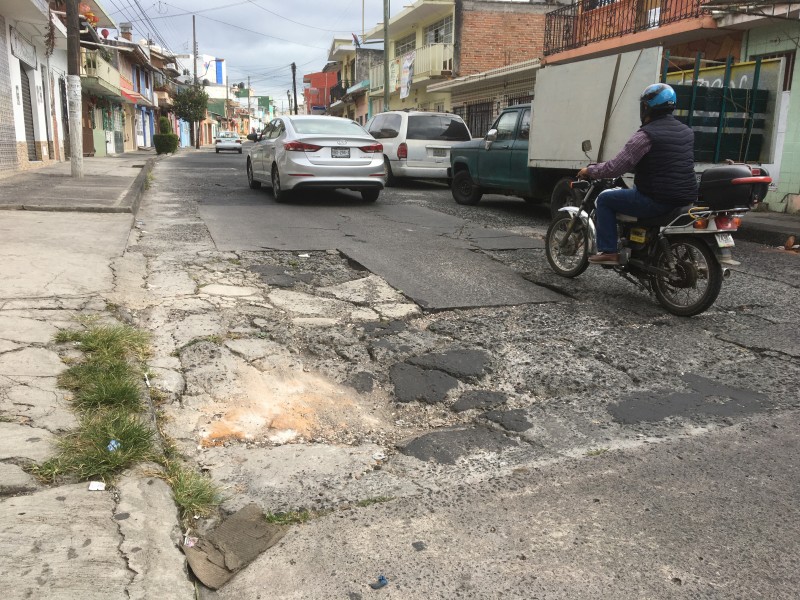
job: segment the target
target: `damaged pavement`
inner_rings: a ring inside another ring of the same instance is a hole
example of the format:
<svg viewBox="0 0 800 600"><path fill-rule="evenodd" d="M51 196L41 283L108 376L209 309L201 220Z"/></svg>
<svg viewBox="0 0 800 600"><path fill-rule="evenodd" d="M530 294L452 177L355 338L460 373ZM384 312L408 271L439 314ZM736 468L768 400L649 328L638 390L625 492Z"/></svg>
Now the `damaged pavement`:
<svg viewBox="0 0 800 600"><path fill-rule="evenodd" d="M158 392L160 426L187 459L223 489L221 516L306 511L317 517L279 532L268 550L250 555L196 593L205 598L367 598L379 593L394 598L512 598L729 597L757 595L768 580L776 598L800 585L790 564L767 560L775 548L796 548L796 506L789 502L799 483L786 478L800 458L791 434L797 423L796 310L777 299L796 292L797 261L781 256L780 276L760 278L772 258L752 249L713 310L693 320L667 316L649 299L597 270L571 282L549 274L541 244L547 221L482 219L477 209L459 218L444 188L386 190L376 206L364 206L343 193L330 205L314 200L278 206L268 193L245 190L239 169L208 166L211 155L194 153L161 161L123 249L105 241L98 221L96 245L85 253L102 258L82 291L64 298L57 276L43 283L47 296L34 299L32 289L2 300L3 330L25 334L0 334L1 431L16 443L0 462L23 494L0 501L5 523L39 496L42 515L63 505L66 518L84 508L107 515L89 544L73 535L79 559L113 561L110 594L94 595L89 586L68 588L88 597L195 597L184 559L186 539L162 482L141 469L125 476L111 494L42 488L18 465L47 456L53 438L73 425L55 378L61 367L51 336L81 315L113 315L152 334L151 384ZM24 584L57 580L52 571L76 565L61 544L31 560ZM197 523L198 542L226 522L214 519ZM751 548L750 557L731 557L723 548ZM54 528L35 533L36 540L64 537ZM3 545L4 569L20 558ZM381 574L389 583L378 592L369 587ZM17 539L31 526L23 519L14 526ZM208 180L190 177L202 164Z"/></svg>

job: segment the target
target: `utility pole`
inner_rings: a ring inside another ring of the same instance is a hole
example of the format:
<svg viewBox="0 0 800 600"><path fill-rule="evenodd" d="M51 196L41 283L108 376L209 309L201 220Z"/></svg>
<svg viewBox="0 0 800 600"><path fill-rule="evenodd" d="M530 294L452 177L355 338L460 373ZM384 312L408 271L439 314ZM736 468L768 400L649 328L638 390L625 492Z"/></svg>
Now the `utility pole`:
<svg viewBox="0 0 800 600"><path fill-rule="evenodd" d="M384 54L384 92L383 111L388 111L389 109L390 96L389 81L389 24L390 0L384 0L383 5L384 12L383 19Z"/></svg>
<svg viewBox="0 0 800 600"><path fill-rule="evenodd" d="M297 115L298 113L297 89L296 86L296 65L294 62L291 64L292 76L292 81L294 96L294 114Z"/></svg>
<svg viewBox="0 0 800 600"><path fill-rule="evenodd" d="M82 110L82 99L80 73L80 22L78 8L78 0L67 0L66 12L67 16L67 51L68 65L67 88L68 102L71 175L79 179L83 179L83 152L81 116Z"/></svg>
<svg viewBox="0 0 800 600"><path fill-rule="evenodd" d="M193 61L193 88L198 87L197 68L198 51L196 37L196 16L192 14L193 49L192 55ZM200 149L200 133L199 122L192 123L192 132L194 139L194 145L195 149Z"/></svg>
<svg viewBox="0 0 800 600"><path fill-rule="evenodd" d="M253 129L251 125L251 118L252 114L251 107L251 95L250 80L250 76L248 75L247 85L248 103L248 126L250 130L248 133Z"/></svg>
<svg viewBox="0 0 800 600"><path fill-rule="evenodd" d="M292 111L292 101L291 94L290 90L287 90L288 111L290 115Z"/></svg>

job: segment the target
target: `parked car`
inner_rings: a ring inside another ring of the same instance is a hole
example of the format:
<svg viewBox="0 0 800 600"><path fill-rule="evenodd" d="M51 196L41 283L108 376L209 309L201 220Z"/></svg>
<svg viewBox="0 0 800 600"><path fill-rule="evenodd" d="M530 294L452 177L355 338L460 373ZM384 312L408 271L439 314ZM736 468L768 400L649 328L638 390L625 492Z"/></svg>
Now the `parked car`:
<svg viewBox="0 0 800 600"><path fill-rule="evenodd" d="M355 121L339 117L312 115L296 115L276 118L269 123L261 133L247 135L255 143L248 152L246 169L250 187L257 190L263 182L271 186L276 202L285 201L293 191L304 189L348 189L360 192L364 201L375 202L384 186L383 146Z"/></svg>
<svg viewBox="0 0 800 600"><path fill-rule="evenodd" d="M471 135L467 126L459 116L448 113L413 111L388 111L375 116L365 125L370 134L383 144L387 176L387 185L393 185L399 177L447 179L450 162L450 149L453 144L471 140Z"/></svg>
<svg viewBox="0 0 800 600"><path fill-rule="evenodd" d="M224 131L217 134L215 141L215 150L217 154L222 150L227 150L238 151L241 155L242 151L242 141L239 136L238 133L229 131Z"/></svg>

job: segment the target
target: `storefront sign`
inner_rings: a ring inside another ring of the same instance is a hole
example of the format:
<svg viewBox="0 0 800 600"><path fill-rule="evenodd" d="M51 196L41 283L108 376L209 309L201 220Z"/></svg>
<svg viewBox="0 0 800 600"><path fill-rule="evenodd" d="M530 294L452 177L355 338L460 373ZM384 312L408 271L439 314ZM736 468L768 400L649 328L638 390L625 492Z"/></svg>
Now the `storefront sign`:
<svg viewBox="0 0 800 600"><path fill-rule="evenodd" d="M38 68L38 64L35 46L23 37L19 33L14 27L10 27L10 34L11 50L12 54L32 68Z"/></svg>

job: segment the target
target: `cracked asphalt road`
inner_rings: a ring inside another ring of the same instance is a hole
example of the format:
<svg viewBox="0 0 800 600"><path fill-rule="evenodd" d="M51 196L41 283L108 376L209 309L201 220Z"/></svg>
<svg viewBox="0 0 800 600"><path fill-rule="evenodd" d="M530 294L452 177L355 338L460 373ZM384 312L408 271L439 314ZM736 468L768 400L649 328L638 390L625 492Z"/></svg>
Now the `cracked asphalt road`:
<svg viewBox="0 0 800 600"><path fill-rule="evenodd" d="M549 209L491 195L477 207L458 207L442 185L412 182L385 191L373 206L351 193L320 194L278 206L266 190L248 190L241 157L192 152L160 162L126 254L115 267L119 300L133 321L155 333L157 384L168 395L166 428L184 453L226 488L228 511L256 501L269 511L303 508L335 511L301 527L241 573L217 595L222 598L257 597L255 589L277 598L367 597L366 583L385 571L391 582L384 591L393 598L519 598L748 597L757 589L774 598L797 588L797 505L798 442L789 432L798 424L798 364L797 257L742 242L735 253L742 264L724 286L716 306L701 316L686 320L666 314L653 299L607 271L592 268L575 281L558 278L548 269L541 245ZM454 372L432 356L475 356L476 350L487 358L480 370ZM592 506L601 489L603 510L581 513L574 506ZM426 389L397 395L406 378ZM656 505L661 519L656 524L640 507ZM693 460L678 470L672 457L687 453ZM715 566L694 564L701 551ZM358 507L388 497L385 506ZM436 551L421 553L413 541Z"/></svg>

